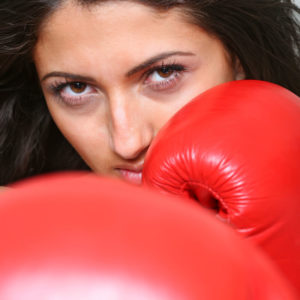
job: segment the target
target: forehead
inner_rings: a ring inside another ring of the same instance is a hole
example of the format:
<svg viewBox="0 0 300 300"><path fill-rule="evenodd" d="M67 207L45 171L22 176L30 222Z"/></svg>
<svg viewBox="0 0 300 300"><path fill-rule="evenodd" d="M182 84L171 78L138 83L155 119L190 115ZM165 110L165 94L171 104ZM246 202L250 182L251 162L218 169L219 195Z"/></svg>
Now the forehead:
<svg viewBox="0 0 300 300"><path fill-rule="evenodd" d="M130 1L107 1L89 5L82 5L78 4L74 1L67 1L55 11L47 18L42 27L40 32L42 35L58 27L62 26L67 29L71 26L75 30L81 28L83 24L86 27L92 28L91 24L95 25L93 29L97 29L97 27L102 26L98 29L108 29L108 25L113 30L116 23L122 24L125 21L131 21L128 19L134 17L134 20L144 27L150 23L153 27L174 21L180 21L185 23L183 11L178 8L174 8L165 10L159 10L147 5ZM135 31L139 29L139 27L132 27ZM123 27L119 27L120 33Z"/></svg>
<svg viewBox="0 0 300 300"><path fill-rule="evenodd" d="M162 36L169 35L169 39L173 37L177 39L184 37L186 33L191 34L191 26L194 30L198 27L188 24L185 20L182 14L176 9L172 9L162 12L145 5L134 2L126 1L109 1L87 6L83 6L76 4L72 1L68 1L50 16L45 22L41 28L38 41L39 44L46 42L49 43L53 41L59 46L63 46L66 41L76 45L79 42L87 46L91 43L95 44L97 41L101 41L101 45L107 45L116 46L121 42L133 42L138 43L143 36L148 39L157 40Z"/></svg>
<svg viewBox="0 0 300 300"><path fill-rule="evenodd" d="M159 11L148 6L129 1L111 1L103 2L99 5L81 6L69 1L51 15L42 27L34 53L34 57L39 69L60 69L79 73L88 68L91 72L95 71L95 62L103 64L97 66L107 73L111 68L108 62L117 64L121 67L127 68L129 64L135 64L162 52L183 51L188 51L192 48L197 47L197 51L201 48L208 48L211 44L212 39L199 27L187 21L185 16L176 8L163 11Z"/></svg>

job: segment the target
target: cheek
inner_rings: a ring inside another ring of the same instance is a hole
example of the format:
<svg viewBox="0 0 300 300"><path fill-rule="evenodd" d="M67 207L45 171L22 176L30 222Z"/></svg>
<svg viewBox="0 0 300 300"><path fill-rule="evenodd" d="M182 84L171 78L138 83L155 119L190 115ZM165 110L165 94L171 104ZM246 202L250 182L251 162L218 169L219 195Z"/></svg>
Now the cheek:
<svg viewBox="0 0 300 300"><path fill-rule="evenodd" d="M55 105L49 103L48 106L51 115L58 128L64 136L91 169L95 170L96 166L104 164L102 161L108 161L108 156L107 152L108 146L108 138L104 126L98 122L96 116L81 116L74 113L67 113Z"/></svg>
<svg viewBox="0 0 300 300"><path fill-rule="evenodd" d="M190 79L188 83L180 95L181 99L181 103L184 105L197 96L211 88L212 88L223 83L235 80L234 72L232 68L227 64L221 60L220 64L215 64L204 66L195 73Z"/></svg>
<svg viewBox="0 0 300 300"><path fill-rule="evenodd" d="M107 169L108 169L111 162L111 152L108 144L108 140L107 136L103 130L97 129L93 126L89 126L88 124L84 125L80 122L75 124L73 122L69 124L60 124L63 125L59 128L64 136L90 168L94 171L98 173L107 173Z"/></svg>
<svg viewBox="0 0 300 300"><path fill-rule="evenodd" d="M52 103L52 101L47 101L47 103L50 114L56 125L60 131L64 136L72 145L76 144L76 142L82 135L84 131L84 127L80 126L82 122L75 117L70 116L70 115L63 112L58 105Z"/></svg>
<svg viewBox="0 0 300 300"><path fill-rule="evenodd" d="M170 97L169 101L165 104L159 103L155 109L155 113L152 114L156 118L152 120L158 129L158 130L177 112L198 95L215 86L226 82L234 80L234 74L231 68L224 64L225 65L219 65L214 69L210 65L208 69L204 68L198 72L197 72L186 81L184 87L179 91L175 94Z"/></svg>
<svg viewBox="0 0 300 300"><path fill-rule="evenodd" d="M147 110L147 115L143 116L149 120L150 120L151 124L154 129L156 135L159 130L184 106L189 102L190 102L191 98L189 94L182 91L179 92L173 95L166 101L154 101L155 105L152 106L152 107Z"/></svg>

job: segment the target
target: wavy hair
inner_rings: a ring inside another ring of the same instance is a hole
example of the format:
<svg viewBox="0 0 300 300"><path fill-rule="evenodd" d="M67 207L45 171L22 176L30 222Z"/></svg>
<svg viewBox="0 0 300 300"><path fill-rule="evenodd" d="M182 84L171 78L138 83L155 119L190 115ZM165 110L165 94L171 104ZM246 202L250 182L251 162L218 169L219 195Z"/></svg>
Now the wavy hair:
<svg viewBox="0 0 300 300"><path fill-rule="evenodd" d="M62 135L52 120L47 108L39 83L32 56L42 23L67 0L1 0L0 9L0 185L4 185L26 177L52 171L88 169L88 167ZM189 22L196 24L215 36L223 43L231 57L233 63L238 58L245 73L247 79L253 79L269 81L287 88L296 94L300 96L300 26L299 21L300 9L290 0L132 0L122 0L135 2L163 11L175 8L181 11ZM123 1L121 0L72 0L81 5L91 6L106 1Z"/></svg>

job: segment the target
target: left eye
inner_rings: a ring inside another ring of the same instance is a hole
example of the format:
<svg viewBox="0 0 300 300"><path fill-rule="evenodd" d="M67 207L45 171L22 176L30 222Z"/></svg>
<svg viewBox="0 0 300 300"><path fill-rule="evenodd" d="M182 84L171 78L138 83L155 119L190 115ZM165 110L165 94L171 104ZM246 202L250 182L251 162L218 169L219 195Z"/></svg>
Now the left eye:
<svg viewBox="0 0 300 300"><path fill-rule="evenodd" d="M178 71L171 67L163 67L156 70L153 70L151 74L149 76L152 82L161 82L172 78L176 75Z"/></svg>
<svg viewBox="0 0 300 300"><path fill-rule="evenodd" d="M164 65L154 67L149 70L148 71L146 75L146 79L143 83L147 86L146 87L154 91L161 92L166 91L170 91L177 86L183 73L187 70L186 69L183 65L179 64L172 64L166 65L162 64Z"/></svg>
<svg viewBox="0 0 300 300"><path fill-rule="evenodd" d="M174 72L174 69L170 67L163 67L157 70L156 71L157 75L161 77L162 78L167 78L171 76Z"/></svg>
<svg viewBox="0 0 300 300"><path fill-rule="evenodd" d="M160 84L164 83L164 84L169 81L175 80L184 70L185 72L185 67L181 65L173 64L171 65L163 65L159 67L153 67L155 68L149 70L146 82L149 83L156 84Z"/></svg>

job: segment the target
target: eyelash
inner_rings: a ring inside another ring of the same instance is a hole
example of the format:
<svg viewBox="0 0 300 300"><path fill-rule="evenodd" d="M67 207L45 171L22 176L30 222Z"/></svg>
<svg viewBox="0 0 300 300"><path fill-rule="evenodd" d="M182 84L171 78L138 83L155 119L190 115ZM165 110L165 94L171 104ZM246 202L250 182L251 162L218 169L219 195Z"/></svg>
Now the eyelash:
<svg viewBox="0 0 300 300"><path fill-rule="evenodd" d="M182 73L186 71L186 67L180 64L178 64L174 62L174 63L169 64L165 64L163 63L159 66L155 66L146 71L145 75L145 79L146 78L144 82L147 82L150 76L159 71L170 71L172 72L170 76L160 82L156 83L150 83L148 84L149 88L150 88L156 91L160 91L170 89L176 85L177 81Z"/></svg>
<svg viewBox="0 0 300 300"><path fill-rule="evenodd" d="M71 84L80 83L85 85L88 86L88 84L84 82L78 81L69 81L66 79L63 80L65 81L58 81L51 84L49 88L50 88L55 97L64 102L71 105L81 104L83 96L76 96L74 97L70 96L66 98L67 97L62 96L62 93L64 89L71 86Z"/></svg>
<svg viewBox="0 0 300 300"><path fill-rule="evenodd" d="M171 89L176 86L178 80L184 71L186 71L186 67L180 64L174 63L166 64L162 63L162 65L154 66L149 69L142 74L141 78L144 78L144 82L150 90L159 91L157 92ZM67 97L62 95L63 90L71 86L71 84L81 83L82 84L92 88L93 86L86 83L82 81L70 81L65 78L63 82L59 81L54 83L50 85L50 89L54 95L60 100L61 100L68 105L73 106L79 105L87 101L87 99L85 99L91 95L85 95L71 96ZM154 75L155 73L160 71L162 72L166 71L170 71L171 75L164 80L158 82L150 83L152 82L147 83L150 77Z"/></svg>

